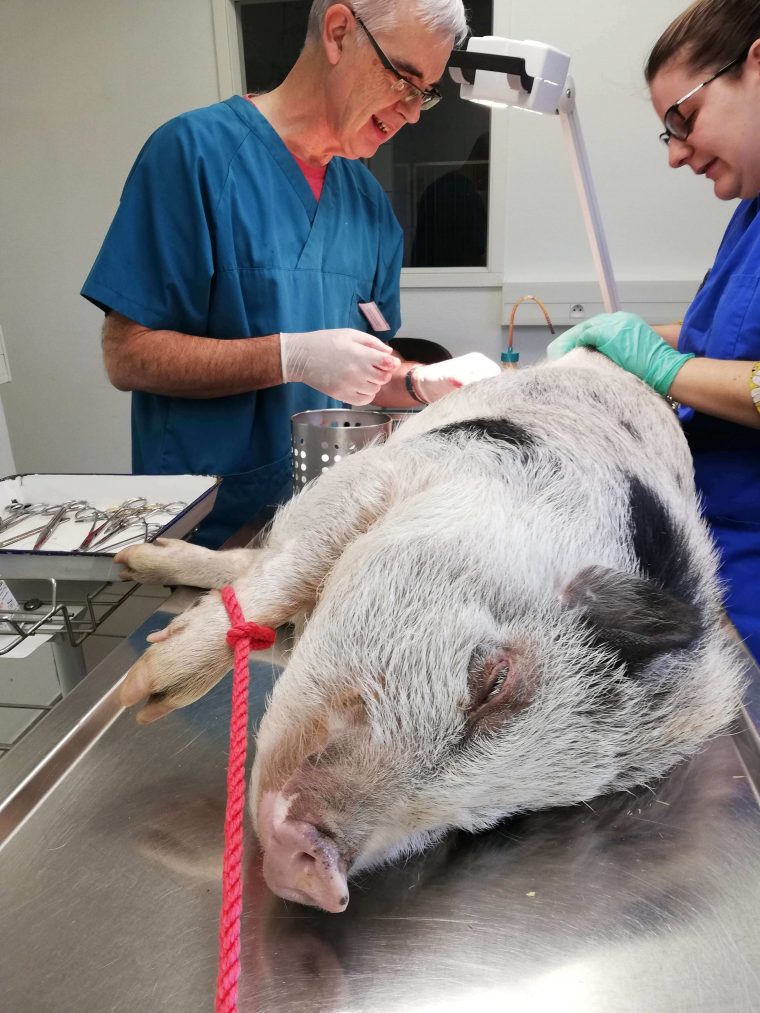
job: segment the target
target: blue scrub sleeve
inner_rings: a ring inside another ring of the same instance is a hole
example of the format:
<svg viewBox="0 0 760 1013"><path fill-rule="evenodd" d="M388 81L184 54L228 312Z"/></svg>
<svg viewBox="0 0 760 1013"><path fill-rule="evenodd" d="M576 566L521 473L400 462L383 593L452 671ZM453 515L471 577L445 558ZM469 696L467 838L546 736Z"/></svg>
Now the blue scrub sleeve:
<svg viewBox="0 0 760 1013"><path fill-rule="evenodd" d="M139 155L125 185L117 212L81 294L101 308L113 310L151 329L165 328L202 336L207 332L210 296L214 269L211 238L215 187L209 176L208 156L200 156L194 133L180 117L164 125L152 135Z"/></svg>

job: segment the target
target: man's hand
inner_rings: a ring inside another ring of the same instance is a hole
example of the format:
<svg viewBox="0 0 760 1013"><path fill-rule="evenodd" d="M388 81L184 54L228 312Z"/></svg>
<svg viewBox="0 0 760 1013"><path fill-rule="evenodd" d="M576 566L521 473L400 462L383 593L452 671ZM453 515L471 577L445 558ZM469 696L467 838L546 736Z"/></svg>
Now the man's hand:
<svg viewBox="0 0 760 1013"><path fill-rule="evenodd" d="M398 363L390 347L374 336L354 329L332 329L298 333L281 333L280 338L283 382L301 381L339 400L356 405L369 404L383 385L387 383Z"/></svg>
<svg viewBox="0 0 760 1013"><path fill-rule="evenodd" d="M428 403L436 401L452 391L475 381L498 375L500 371L499 365L481 353L474 352L437 363L417 366L413 367L412 383L415 390L422 399Z"/></svg>
<svg viewBox="0 0 760 1013"><path fill-rule="evenodd" d="M694 357L692 353L680 353L673 348L640 318L630 313L618 312L611 314L600 314L568 330L549 344L546 355L553 360L580 346L593 347L620 366L638 377L663 396L667 395L677 373L688 360Z"/></svg>

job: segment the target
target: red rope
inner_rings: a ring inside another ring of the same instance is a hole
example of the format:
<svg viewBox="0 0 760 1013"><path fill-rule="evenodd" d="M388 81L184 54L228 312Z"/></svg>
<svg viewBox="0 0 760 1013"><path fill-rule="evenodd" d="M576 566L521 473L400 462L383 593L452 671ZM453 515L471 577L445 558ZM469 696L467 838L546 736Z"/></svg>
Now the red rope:
<svg viewBox="0 0 760 1013"><path fill-rule="evenodd" d="M216 1013L236 1013L240 959L240 924L242 909L243 816L245 792L245 767L248 725L248 656L250 651L267 649L275 642L274 629L245 621L233 587L227 586L221 590L222 599L232 624L227 633L226 642L234 650L233 679L229 753L227 775L227 798L225 818L225 841L223 865L222 896L219 930L219 956L216 997Z"/></svg>

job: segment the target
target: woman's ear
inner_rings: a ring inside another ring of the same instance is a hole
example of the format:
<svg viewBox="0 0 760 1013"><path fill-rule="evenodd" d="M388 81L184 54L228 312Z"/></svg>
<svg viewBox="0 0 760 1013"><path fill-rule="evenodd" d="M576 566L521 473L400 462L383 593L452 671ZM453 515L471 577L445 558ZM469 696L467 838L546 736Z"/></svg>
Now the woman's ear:
<svg viewBox="0 0 760 1013"><path fill-rule="evenodd" d="M746 66L751 67L753 72L760 75L760 37L750 46L745 63Z"/></svg>
<svg viewBox="0 0 760 1013"><path fill-rule="evenodd" d="M345 41L350 32L355 29L355 21L350 8L343 4L337 3L330 6L324 14L322 28L322 42L328 61L332 65L336 65L341 58Z"/></svg>

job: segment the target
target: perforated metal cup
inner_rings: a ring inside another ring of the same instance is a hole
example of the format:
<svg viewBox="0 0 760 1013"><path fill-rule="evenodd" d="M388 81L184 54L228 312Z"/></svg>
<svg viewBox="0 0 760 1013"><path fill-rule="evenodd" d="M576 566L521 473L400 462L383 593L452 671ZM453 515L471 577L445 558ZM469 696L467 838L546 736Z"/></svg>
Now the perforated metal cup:
<svg viewBox="0 0 760 1013"><path fill-rule="evenodd" d="M295 494L310 480L319 476L335 463L374 441L384 441L392 432L392 419L384 412L352 409L326 409L298 413L291 418L292 442L293 484Z"/></svg>

